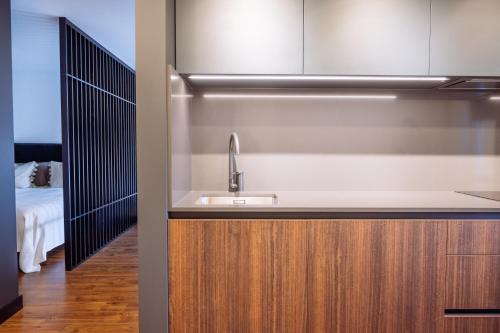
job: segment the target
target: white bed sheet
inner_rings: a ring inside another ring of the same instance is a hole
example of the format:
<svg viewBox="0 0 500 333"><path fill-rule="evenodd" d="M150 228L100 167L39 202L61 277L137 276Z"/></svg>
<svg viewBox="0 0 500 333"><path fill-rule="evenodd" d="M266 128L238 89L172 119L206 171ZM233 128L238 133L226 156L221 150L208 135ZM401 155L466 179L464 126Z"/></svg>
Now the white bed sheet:
<svg viewBox="0 0 500 333"><path fill-rule="evenodd" d="M41 269L40 263L46 261L47 252L64 243L64 217L63 188L28 188L26 189L16 189L16 214L17 236L17 250L19 253L19 265L21 270L26 273L39 272Z"/></svg>

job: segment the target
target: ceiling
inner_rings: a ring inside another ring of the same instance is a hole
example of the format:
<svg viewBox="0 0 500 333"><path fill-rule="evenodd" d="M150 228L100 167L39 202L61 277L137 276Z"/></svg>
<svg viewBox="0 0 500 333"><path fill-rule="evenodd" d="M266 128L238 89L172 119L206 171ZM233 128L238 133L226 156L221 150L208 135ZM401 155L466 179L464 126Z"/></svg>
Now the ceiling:
<svg viewBox="0 0 500 333"><path fill-rule="evenodd" d="M123 61L135 69L135 0L24 0L12 0L12 9L14 10L58 17L63 16L67 18L92 37Z"/></svg>

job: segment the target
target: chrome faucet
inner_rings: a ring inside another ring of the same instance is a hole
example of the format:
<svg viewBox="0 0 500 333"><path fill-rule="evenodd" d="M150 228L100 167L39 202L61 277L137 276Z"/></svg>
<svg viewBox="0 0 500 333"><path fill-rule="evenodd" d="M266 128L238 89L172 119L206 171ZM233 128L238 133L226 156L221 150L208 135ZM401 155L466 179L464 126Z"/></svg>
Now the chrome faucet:
<svg viewBox="0 0 500 333"><path fill-rule="evenodd" d="M228 192L239 192L244 190L243 172L238 172L236 162L235 155L239 155L239 141L237 133L233 132L230 137L229 144L229 183Z"/></svg>

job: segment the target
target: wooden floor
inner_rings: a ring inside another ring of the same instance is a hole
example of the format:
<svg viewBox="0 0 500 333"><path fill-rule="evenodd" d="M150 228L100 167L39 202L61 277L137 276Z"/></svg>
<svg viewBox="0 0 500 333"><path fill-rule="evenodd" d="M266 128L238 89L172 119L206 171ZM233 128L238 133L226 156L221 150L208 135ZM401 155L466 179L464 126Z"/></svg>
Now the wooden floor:
<svg viewBox="0 0 500 333"><path fill-rule="evenodd" d="M52 254L40 273L20 274L20 291L24 298L24 308L0 327L0 332L28 332L32 333L63 332L95 332L101 333L114 332L118 333L138 331L138 280L137 231L134 227L86 262L71 272L64 272L64 250L59 250Z"/></svg>

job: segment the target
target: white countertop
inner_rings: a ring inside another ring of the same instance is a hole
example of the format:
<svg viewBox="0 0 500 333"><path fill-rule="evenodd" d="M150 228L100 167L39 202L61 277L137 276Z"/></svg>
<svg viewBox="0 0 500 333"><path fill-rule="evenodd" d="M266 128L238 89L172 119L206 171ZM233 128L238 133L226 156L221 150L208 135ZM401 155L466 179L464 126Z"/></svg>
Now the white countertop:
<svg viewBox="0 0 500 333"><path fill-rule="evenodd" d="M244 192L245 195L258 194L276 194L278 198L276 205L268 206L221 205L211 206L196 204L197 199L203 194L219 194L232 195L222 191L192 191L187 194L172 207L171 212L500 212L500 202L471 196L450 191L304 191Z"/></svg>

